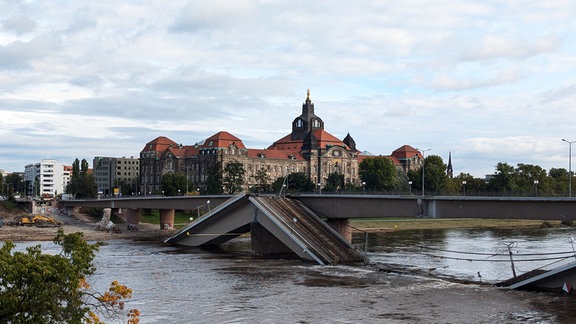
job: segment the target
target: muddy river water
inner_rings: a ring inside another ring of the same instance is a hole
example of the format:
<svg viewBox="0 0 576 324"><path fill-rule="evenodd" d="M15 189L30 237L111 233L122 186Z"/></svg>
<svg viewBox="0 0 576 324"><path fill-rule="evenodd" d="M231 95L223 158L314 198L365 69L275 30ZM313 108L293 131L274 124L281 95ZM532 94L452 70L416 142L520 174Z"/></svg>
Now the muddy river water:
<svg viewBox="0 0 576 324"><path fill-rule="evenodd" d="M369 265L347 266L320 266L295 260L256 260L251 258L249 240L240 238L216 250L187 249L126 241L112 241L101 249L96 259L98 272L90 281L101 291L113 280L118 280L134 289L134 295L127 307L141 310L141 323L518 323L576 323L576 297L558 294L515 291L494 288L491 284L512 277L509 251L513 252L517 274L554 262L550 256L522 256L522 254L561 253L548 255L573 257L570 236L576 236L576 229L563 229L515 230L454 230L406 231L384 234L355 235L354 242L362 252L367 241L366 254L370 261ZM41 242L45 249L57 249L46 242ZM38 242L17 243L21 248Z"/></svg>

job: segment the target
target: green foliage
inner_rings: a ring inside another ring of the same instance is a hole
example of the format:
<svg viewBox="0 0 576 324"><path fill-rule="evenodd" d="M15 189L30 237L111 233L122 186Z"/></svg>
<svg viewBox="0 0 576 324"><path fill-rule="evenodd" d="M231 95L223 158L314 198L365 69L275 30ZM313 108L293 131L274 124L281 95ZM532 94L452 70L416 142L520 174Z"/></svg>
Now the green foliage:
<svg viewBox="0 0 576 324"><path fill-rule="evenodd" d="M436 155L431 155L425 158L425 190L436 193L443 191L446 186L446 184L448 177L446 173L447 166L443 162L442 158Z"/></svg>
<svg viewBox="0 0 576 324"><path fill-rule="evenodd" d="M278 177L272 185L274 192L280 192L281 187L285 183L287 188L284 188L284 192L312 192L316 189L314 183L307 177L305 173L301 172L295 172L297 173L292 173L287 176L286 183L284 182L284 177Z"/></svg>
<svg viewBox="0 0 576 324"><path fill-rule="evenodd" d="M181 195L186 192L186 183L187 183L185 174L179 173L174 173L170 172L163 175L161 179L161 186L165 196L172 196Z"/></svg>
<svg viewBox="0 0 576 324"><path fill-rule="evenodd" d="M255 193L267 193L272 191L272 187L269 183L270 179L268 175L264 169L261 169L257 171L254 177L256 184L252 189L251 191Z"/></svg>
<svg viewBox="0 0 576 324"><path fill-rule="evenodd" d="M84 158L81 163L81 165L79 160L76 158L73 164L73 169L70 181L66 189L66 193L73 194L75 198L97 198L97 187L95 179L93 174L89 173L88 163Z"/></svg>
<svg viewBox="0 0 576 324"><path fill-rule="evenodd" d="M390 159L383 157L376 157L372 158L367 158L360 163L359 168L359 172L362 182L365 182L365 189L371 191L394 190L398 188L399 184L398 173L396 168Z"/></svg>
<svg viewBox="0 0 576 324"><path fill-rule="evenodd" d="M65 235L61 228L53 242L62 248L61 253L56 255L42 254L40 245L27 248L25 252L13 252L15 245L9 240L0 248L0 304L0 317L3 322L16 323L65 323L98 322L98 318L88 305L95 305L113 313L123 310L124 303L120 300L131 297L131 290L126 287L114 282L110 291L100 294L90 292L85 279L94 274L96 269L92 262L101 244L90 244L85 241L82 233L76 233ZM130 311L137 316L137 310ZM130 322L138 319L132 316Z"/></svg>
<svg viewBox="0 0 576 324"><path fill-rule="evenodd" d="M245 171L242 163L236 161L228 162L224 168L223 179L223 183L227 194L233 194L242 191L242 186L244 183L244 177Z"/></svg>
<svg viewBox="0 0 576 324"><path fill-rule="evenodd" d="M344 189L344 175L340 173L336 172L329 174L328 178L327 178L324 190L330 192L337 192Z"/></svg>
<svg viewBox="0 0 576 324"><path fill-rule="evenodd" d="M223 184L222 165L219 161L210 166L207 172L206 187L206 194L223 194Z"/></svg>

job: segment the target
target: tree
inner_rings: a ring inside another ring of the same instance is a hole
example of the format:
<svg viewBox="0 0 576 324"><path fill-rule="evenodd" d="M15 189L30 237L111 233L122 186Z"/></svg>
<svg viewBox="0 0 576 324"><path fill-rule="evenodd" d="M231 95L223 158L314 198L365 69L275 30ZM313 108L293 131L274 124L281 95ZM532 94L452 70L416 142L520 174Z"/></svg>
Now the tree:
<svg viewBox="0 0 576 324"><path fill-rule="evenodd" d="M510 194L513 190L514 185L515 187L515 181L514 179L516 175L514 167L506 163L499 162L496 167L496 171L490 179L488 183L488 189L492 191L501 193L506 194Z"/></svg>
<svg viewBox="0 0 576 324"><path fill-rule="evenodd" d="M22 178L21 174L15 173L11 173L4 178L4 185L8 188L8 192L5 193L10 197L13 198L14 194L20 194L21 196L24 195L25 190L23 176Z"/></svg>
<svg viewBox="0 0 576 324"><path fill-rule="evenodd" d="M170 172L163 175L161 179L161 185L164 195L169 196L175 196L186 192L186 178L184 174L178 172L174 173Z"/></svg>
<svg viewBox="0 0 576 324"><path fill-rule="evenodd" d="M553 192L555 196L563 196L568 194L569 180L569 176L567 170L563 168L551 168L548 173L550 179Z"/></svg>
<svg viewBox="0 0 576 324"><path fill-rule="evenodd" d="M256 183L256 185L252 188L252 192L259 193L266 193L272 191L272 186L268 183L270 179L269 179L268 175L264 169L261 169L256 171L256 173L253 177Z"/></svg>
<svg viewBox="0 0 576 324"><path fill-rule="evenodd" d="M398 173L396 168L390 159L383 157L375 157L373 158L367 158L360 163L359 168L359 174L362 180L365 184L365 189L375 191L384 190L394 190L398 188L399 182L397 176Z"/></svg>
<svg viewBox="0 0 576 324"><path fill-rule="evenodd" d="M424 181L425 191L435 193L441 193L451 188L448 185L448 177L446 173L447 166L444 164L442 158L436 155L430 155L424 159ZM418 190L422 190L422 169L418 170L410 170L408 173L408 178L413 182L412 186Z"/></svg>
<svg viewBox="0 0 576 324"><path fill-rule="evenodd" d="M208 168L207 174L206 185L206 194L223 194L222 175L222 165L220 162L216 162Z"/></svg>
<svg viewBox="0 0 576 324"><path fill-rule="evenodd" d="M73 168L71 177L70 182L66 188L66 192L72 194L77 198L97 198L97 187L95 179L93 175L89 171L89 166L87 161L84 158L81 163L77 158L73 164Z"/></svg>
<svg viewBox="0 0 576 324"><path fill-rule="evenodd" d="M324 190L328 191L329 192L336 192L342 189L344 189L344 175L338 172L330 173L326 181L326 186L325 184Z"/></svg>
<svg viewBox="0 0 576 324"><path fill-rule="evenodd" d="M429 155L425 160L425 189L431 192L441 192L445 189L448 177L446 173L447 166L443 162L442 157L435 155Z"/></svg>
<svg viewBox="0 0 576 324"><path fill-rule="evenodd" d="M232 194L242 191L242 186L244 183L244 177L245 171L242 163L236 161L232 161L227 163L225 167L224 166L223 183L227 193Z"/></svg>
<svg viewBox="0 0 576 324"><path fill-rule="evenodd" d="M124 311L124 300L131 298L132 290L114 281L107 292L103 293L92 292L86 279L95 273L96 269L93 263L95 255L99 248L100 243L90 244L85 241L82 233L75 233L64 235L63 229L59 229L53 243L62 246L61 254L42 254L40 245L27 248L25 252L13 252L15 245L10 241L5 242L0 249L0 302L0 317L3 321L14 323L101 323L96 313L104 312L108 314L118 315ZM139 312L134 309L128 311L129 323L138 323Z"/></svg>
<svg viewBox="0 0 576 324"><path fill-rule="evenodd" d="M528 164L519 163L515 171L516 173L516 191L525 195L536 195L538 190L542 193L547 194L550 190L550 183L547 178L546 170L542 169L540 166Z"/></svg>
<svg viewBox="0 0 576 324"><path fill-rule="evenodd" d="M286 178L286 182L284 177L280 177L276 179L272 186L275 192L279 192L283 185L283 184L287 184L286 185L285 191L298 192L312 192L315 190L315 186L305 173L302 172L290 173Z"/></svg>
<svg viewBox="0 0 576 324"><path fill-rule="evenodd" d="M486 191L486 181L483 179L475 178L468 173L460 173L460 175L448 180L446 189L448 194L477 195Z"/></svg>

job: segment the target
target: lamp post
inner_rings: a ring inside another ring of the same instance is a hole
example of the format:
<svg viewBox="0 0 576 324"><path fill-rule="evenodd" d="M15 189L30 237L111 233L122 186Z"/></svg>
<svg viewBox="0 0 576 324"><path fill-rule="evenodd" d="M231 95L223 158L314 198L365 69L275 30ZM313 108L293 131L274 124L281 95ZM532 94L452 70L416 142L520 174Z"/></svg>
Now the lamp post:
<svg viewBox="0 0 576 324"><path fill-rule="evenodd" d="M538 196L538 186L539 182L538 180L534 180L535 194L535 196Z"/></svg>
<svg viewBox="0 0 576 324"><path fill-rule="evenodd" d="M463 191L464 197L466 194L466 186L467 182L464 180L465 181L462 181Z"/></svg>
<svg viewBox="0 0 576 324"><path fill-rule="evenodd" d="M412 181L408 181L409 187L409 192L411 195L411 191Z"/></svg>
<svg viewBox="0 0 576 324"><path fill-rule="evenodd" d="M571 191L572 187L571 182L572 177L571 164L571 155L572 157L571 150L571 145L576 142L576 141L569 141L565 139L562 139L562 141L567 142L569 145L569 175L568 173L569 181L569 197L571 197Z"/></svg>
<svg viewBox="0 0 576 324"><path fill-rule="evenodd" d="M365 193L365 188L366 182L362 182L363 193Z"/></svg>
<svg viewBox="0 0 576 324"><path fill-rule="evenodd" d="M421 152L423 161L422 164L422 196L424 196L425 192L425 159L424 152L431 150L432 149L416 149Z"/></svg>

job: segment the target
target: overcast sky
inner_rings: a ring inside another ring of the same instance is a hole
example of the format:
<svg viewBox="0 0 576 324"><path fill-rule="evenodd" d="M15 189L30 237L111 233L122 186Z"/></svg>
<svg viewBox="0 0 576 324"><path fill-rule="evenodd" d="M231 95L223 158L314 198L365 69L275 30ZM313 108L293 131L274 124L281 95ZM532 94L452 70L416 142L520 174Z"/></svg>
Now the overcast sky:
<svg viewBox="0 0 576 324"><path fill-rule="evenodd" d="M0 0L0 170L23 171L25 165L48 157L69 165L76 157L91 162L94 156L137 156L146 143L158 136L166 136L181 144L193 144L223 129L239 137L248 148L264 148L291 131L291 121L299 115L309 88L316 114L324 120L326 131L342 139L350 132L359 149L386 156L405 143L442 157L446 163L451 152L455 174L468 173L478 177L494 173L497 162L537 164L545 168L568 168L569 145L560 139L576 140L576 1L570 0L522 1L411 0L397 1L200 0L196 1L34 1Z"/></svg>

